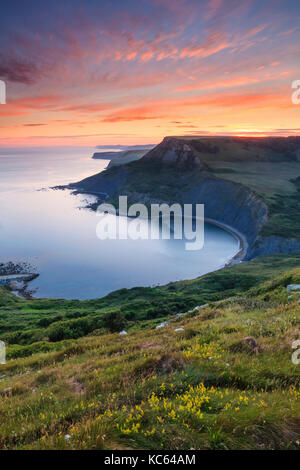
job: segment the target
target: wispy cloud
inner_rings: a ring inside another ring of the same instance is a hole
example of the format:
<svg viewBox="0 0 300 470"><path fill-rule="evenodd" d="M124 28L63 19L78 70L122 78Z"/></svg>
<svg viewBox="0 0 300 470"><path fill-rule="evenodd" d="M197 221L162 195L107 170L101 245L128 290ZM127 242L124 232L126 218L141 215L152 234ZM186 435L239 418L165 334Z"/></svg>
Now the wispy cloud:
<svg viewBox="0 0 300 470"><path fill-rule="evenodd" d="M2 6L0 21L0 43L5 45L0 54L0 79L7 81L7 106L0 106L0 125L7 133L7 138L43 138L31 135L33 128L48 135L50 141L56 137L68 139L70 129L91 139L104 134L129 135L130 126L134 126L137 135L159 138L166 132L191 131L204 128L216 133L218 122L235 130L242 121L251 129L268 126L280 134L282 128L293 129L296 111L290 100L290 81L299 78L299 49L298 42L300 4L291 0L280 2L252 0L137 0L106 2L76 0L72 2L53 1L46 11L38 0L28 0L15 7L9 3Z"/></svg>

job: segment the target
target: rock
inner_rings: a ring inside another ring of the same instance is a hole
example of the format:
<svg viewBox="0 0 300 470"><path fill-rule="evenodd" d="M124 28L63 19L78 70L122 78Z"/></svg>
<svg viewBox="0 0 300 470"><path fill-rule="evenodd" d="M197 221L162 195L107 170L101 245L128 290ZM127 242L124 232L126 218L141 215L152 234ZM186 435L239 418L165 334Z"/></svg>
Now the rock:
<svg viewBox="0 0 300 470"><path fill-rule="evenodd" d="M124 331L122 331L118 334L123 335L127 335L128 333L127 332L123 330Z"/></svg>
<svg viewBox="0 0 300 470"><path fill-rule="evenodd" d="M162 328L168 325L170 323L166 321L160 324L161 325L156 326L156 329Z"/></svg>
<svg viewBox="0 0 300 470"><path fill-rule="evenodd" d="M255 354L258 354L259 352L259 347L255 339L256 338L250 337L245 337L243 340L243 342L247 344Z"/></svg>
<svg viewBox="0 0 300 470"><path fill-rule="evenodd" d="M167 354L162 357L158 362L157 366L157 370L165 373L169 373L180 368L181 368L181 359L177 357L170 355Z"/></svg>
<svg viewBox="0 0 300 470"><path fill-rule="evenodd" d="M184 331L184 328L182 327L175 329L175 332L182 331Z"/></svg>
<svg viewBox="0 0 300 470"><path fill-rule="evenodd" d="M286 289L289 295L292 292L298 294L300 294L300 284L290 284L288 285L287 285Z"/></svg>
<svg viewBox="0 0 300 470"><path fill-rule="evenodd" d="M207 302L206 304L203 304L199 306L194 307L193 311L194 310L198 310L204 308L208 306Z"/></svg>

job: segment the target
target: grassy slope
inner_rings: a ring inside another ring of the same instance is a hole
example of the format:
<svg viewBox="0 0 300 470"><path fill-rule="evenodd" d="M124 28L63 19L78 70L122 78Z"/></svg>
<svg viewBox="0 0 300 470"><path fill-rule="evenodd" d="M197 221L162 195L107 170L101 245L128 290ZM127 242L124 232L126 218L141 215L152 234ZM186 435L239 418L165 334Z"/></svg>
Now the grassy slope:
<svg viewBox="0 0 300 470"><path fill-rule="evenodd" d="M144 287L115 291L103 298L87 301L43 299L25 300L18 299L0 288L0 338L11 345L8 350L8 358L23 355L29 355L33 352L52 350L55 343L62 340L77 338L88 334L103 327L103 315L108 312L119 312L127 319L127 328L136 328L137 321L144 321L146 325L154 322L159 323L163 317L182 312L201 304L222 299L243 292L256 285L287 270L300 266L300 254L291 256L272 256L260 258L253 261L215 272L193 280L174 282L167 285L154 288Z"/></svg>
<svg viewBox="0 0 300 470"><path fill-rule="evenodd" d="M299 263L299 257L268 257L264 262L260 260L222 271L227 279L229 273L253 275L268 280L249 290L178 318L173 318L168 326L157 331L150 322L142 322L139 329L126 336L103 334L99 331L87 337L50 344L55 350L9 361L6 365L0 367L0 374L7 374L0 382L0 447L36 449L54 448L125 449L135 448L152 449L203 449L246 448L267 449L298 448L300 427L299 386L299 366L293 365L291 343L299 337L300 304L297 297L288 300L285 286L292 282L300 282L300 268L279 275L277 274ZM194 289L197 282L199 291L218 294L221 272L213 285L206 275L202 280L176 283L182 289ZM253 336L259 345L256 352L244 342L244 337ZM240 292L245 289L237 284L226 293ZM180 326L185 327L183 332L173 331ZM68 440L64 439L67 434L72 437Z"/></svg>

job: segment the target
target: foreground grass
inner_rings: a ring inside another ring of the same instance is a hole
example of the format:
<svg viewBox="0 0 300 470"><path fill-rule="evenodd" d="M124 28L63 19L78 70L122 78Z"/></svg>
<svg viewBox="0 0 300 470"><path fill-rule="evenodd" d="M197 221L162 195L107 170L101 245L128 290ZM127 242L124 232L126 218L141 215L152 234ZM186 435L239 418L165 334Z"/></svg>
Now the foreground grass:
<svg viewBox="0 0 300 470"><path fill-rule="evenodd" d="M87 337L48 344L54 347L52 351L17 358L0 367L0 375L6 374L0 381L0 448L5 449L241 449L299 449L300 418L299 365L294 365L291 360L293 340L299 339L300 305L297 294L288 300L286 285L293 282L300 282L300 268L273 278L241 294L210 303L207 307L185 313L179 317L173 317L166 328L155 329L155 323L141 322L140 327L123 337L118 334L102 334L99 330Z"/></svg>

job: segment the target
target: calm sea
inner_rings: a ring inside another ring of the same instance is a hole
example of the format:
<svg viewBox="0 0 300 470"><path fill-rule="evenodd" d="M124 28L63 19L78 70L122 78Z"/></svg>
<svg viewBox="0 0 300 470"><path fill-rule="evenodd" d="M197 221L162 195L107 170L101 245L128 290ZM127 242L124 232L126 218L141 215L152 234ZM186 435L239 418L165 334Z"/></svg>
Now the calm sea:
<svg viewBox="0 0 300 470"><path fill-rule="evenodd" d="M96 235L96 227L99 220L96 214L84 208L86 201L93 199L87 196L74 196L68 191L55 191L48 188L52 186L76 181L103 170L109 162L91 158L95 148L71 147L53 147L51 148L9 149L0 149L0 261L25 261L30 263L40 275L30 286L35 290L35 297L45 297L86 299L100 297L114 290L126 287L156 285L184 279L191 279L219 268L235 254L238 248L238 242L228 233L207 223L205 227L205 245L201 251L185 251L185 240L99 240Z"/></svg>

